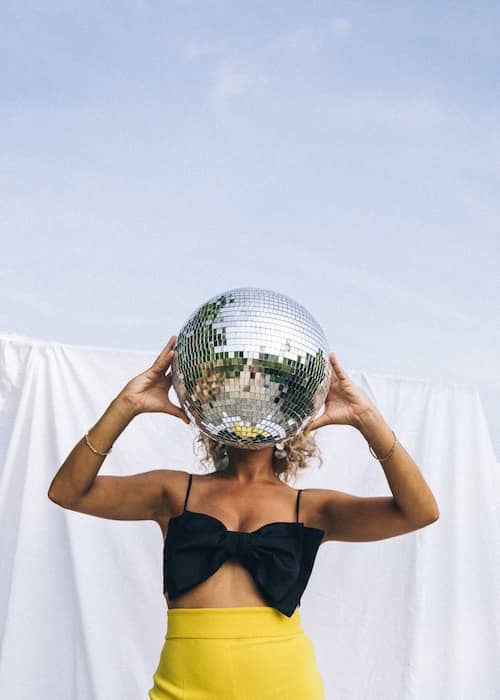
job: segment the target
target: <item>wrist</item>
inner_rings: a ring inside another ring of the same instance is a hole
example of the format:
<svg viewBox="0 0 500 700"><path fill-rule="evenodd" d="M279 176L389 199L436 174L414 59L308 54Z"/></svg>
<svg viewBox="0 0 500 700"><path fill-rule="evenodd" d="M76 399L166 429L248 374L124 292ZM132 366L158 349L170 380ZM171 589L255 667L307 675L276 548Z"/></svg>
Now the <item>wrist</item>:
<svg viewBox="0 0 500 700"><path fill-rule="evenodd" d="M135 403L128 397L124 394L120 393L112 400L111 405L121 414L123 418L127 420L131 420L135 417L140 414L140 411Z"/></svg>
<svg viewBox="0 0 500 700"><path fill-rule="evenodd" d="M385 421L381 413L376 406L370 404L370 406L358 413L356 415L352 423L353 427L357 428L367 439L379 428L381 424L385 424Z"/></svg>

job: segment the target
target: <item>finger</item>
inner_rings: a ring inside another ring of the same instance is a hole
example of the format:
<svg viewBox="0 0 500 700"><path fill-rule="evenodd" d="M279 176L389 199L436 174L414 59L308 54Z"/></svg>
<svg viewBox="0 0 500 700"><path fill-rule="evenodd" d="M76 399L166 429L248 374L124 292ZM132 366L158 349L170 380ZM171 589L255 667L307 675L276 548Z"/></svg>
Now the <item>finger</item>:
<svg viewBox="0 0 500 700"><path fill-rule="evenodd" d="M188 416L180 409L176 410L174 415L178 416L181 420L188 425L190 424L190 421Z"/></svg>
<svg viewBox="0 0 500 700"><path fill-rule="evenodd" d="M326 425L330 424L330 420L326 413L324 413L316 419L310 422L305 429L304 434L307 438L312 430L316 430Z"/></svg>
<svg viewBox="0 0 500 700"><path fill-rule="evenodd" d="M169 413L178 417L188 424L190 424L190 420L186 413L182 409L181 407L171 401L169 395L170 389L172 386L172 373L170 370L165 376L167 396L167 399L169 407Z"/></svg>
<svg viewBox="0 0 500 700"><path fill-rule="evenodd" d="M157 357L151 366L154 367L158 365L158 364L162 364L165 360L165 358L172 349L173 345L175 341L175 336L171 336L168 342Z"/></svg>
<svg viewBox="0 0 500 700"><path fill-rule="evenodd" d="M334 352L330 352L329 357L334 370L339 379L348 379L349 377L340 364Z"/></svg>
<svg viewBox="0 0 500 700"><path fill-rule="evenodd" d="M170 350L165 349L160 354L153 364L151 368L154 372L165 375L172 361L173 357L174 351L170 349Z"/></svg>
<svg viewBox="0 0 500 700"><path fill-rule="evenodd" d="M179 418L188 425L190 424L190 420L186 413L181 409L181 408L169 401L170 407L170 414L175 416Z"/></svg>
<svg viewBox="0 0 500 700"><path fill-rule="evenodd" d="M167 344L160 353L153 363L150 369L160 372L165 372L170 364L173 357L173 347L175 343L176 336L171 336L171 337Z"/></svg>

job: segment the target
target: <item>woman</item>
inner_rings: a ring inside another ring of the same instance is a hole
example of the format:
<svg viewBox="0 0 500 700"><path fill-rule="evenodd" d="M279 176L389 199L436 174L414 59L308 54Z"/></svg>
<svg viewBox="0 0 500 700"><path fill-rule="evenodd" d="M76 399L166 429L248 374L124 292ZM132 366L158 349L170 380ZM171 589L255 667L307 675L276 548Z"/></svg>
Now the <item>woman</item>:
<svg viewBox="0 0 500 700"><path fill-rule="evenodd" d="M319 545L329 540L366 541L382 539L417 530L437 520L439 513L437 504L418 467L367 395L351 381L332 352L329 356L333 371L323 414L309 424L305 432L287 439L284 450L275 452L274 445L255 450L225 447L200 434L199 438L216 470L201 476L174 469L159 469L129 476L96 476L113 443L136 414L162 411L190 423L184 411L170 401L171 373L166 373L172 361L176 336L172 336L151 367L131 380L113 400L101 418L75 446L52 480L48 497L64 508L105 518L128 520L156 520L165 538L164 560L165 592L168 611L167 634L149 693L150 700L178 700L190 698L253 700L323 700L324 689L311 640L302 629L299 606ZM309 431L331 424L353 425L364 436L374 457L382 463L393 497L360 497L331 489L292 489L285 482L306 466L306 457L315 455L316 445Z"/></svg>

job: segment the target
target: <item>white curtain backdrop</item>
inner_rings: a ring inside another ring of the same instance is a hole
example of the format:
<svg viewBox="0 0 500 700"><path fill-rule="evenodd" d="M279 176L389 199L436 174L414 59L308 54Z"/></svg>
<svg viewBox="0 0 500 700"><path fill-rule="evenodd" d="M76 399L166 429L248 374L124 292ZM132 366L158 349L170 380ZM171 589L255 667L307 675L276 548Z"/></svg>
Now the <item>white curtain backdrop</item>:
<svg viewBox="0 0 500 700"><path fill-rule="evenodd" d="M128 380L149 366L161 348L152 353L47 342L7 332L0 334L0 525L1 529L0 628L0 699L12 700L146 700L166 632L166 606L162 591L162 535L157 523L149 521L111 521L64 510L47 499L48 485L67 454ZM419 466L439 503L440 519L428 527L406 535L369 543L328 542L322 545L301 608L303 624L314 644L329 700L498 700L500 696L500 552L499 471L476 387L354 371L340 358L353 380L367 392ZM163 413L138 416L121 435L101 468L101 474L127 475L157 468L175 468L202 473L192 448L196 428ZM332 488L360 495L391 495L381 465L371 456L363 436L350 426L328 426L315 433L325 461L320 469L315 461L294 487Z"/></svg>

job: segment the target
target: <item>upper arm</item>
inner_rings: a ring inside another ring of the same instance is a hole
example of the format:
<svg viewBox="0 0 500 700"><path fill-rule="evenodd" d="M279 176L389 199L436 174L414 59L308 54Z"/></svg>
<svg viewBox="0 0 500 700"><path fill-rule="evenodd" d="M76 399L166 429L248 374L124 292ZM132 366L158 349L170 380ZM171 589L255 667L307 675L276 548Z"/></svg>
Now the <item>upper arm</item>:
<svg viewBox="0 0 500 700"><path fill-rule="evenodd" d="M158 469L127 476L116 476L100 475L96 477L92 485L88 491L70 503L59 503L62 507L82 513L104 518L118 520L156 520L165 503L167 483L178 470Z"/></svg>
<svg viewBox="0 0 500 700"><path fill-rule="evenodd" d="M435 521L437 518L430 518L424 521L418 522L409 518L397 505L395 500L392 496L368 497L362 497L334 490L325 489L321 509L321 514L326 540L357 541L371 541L384 539L404 534L421 528Z"/></svg>

